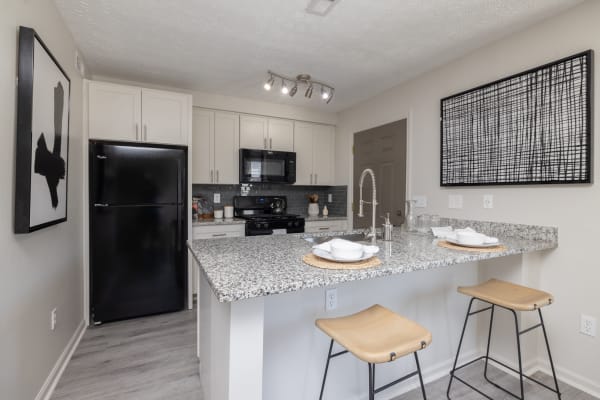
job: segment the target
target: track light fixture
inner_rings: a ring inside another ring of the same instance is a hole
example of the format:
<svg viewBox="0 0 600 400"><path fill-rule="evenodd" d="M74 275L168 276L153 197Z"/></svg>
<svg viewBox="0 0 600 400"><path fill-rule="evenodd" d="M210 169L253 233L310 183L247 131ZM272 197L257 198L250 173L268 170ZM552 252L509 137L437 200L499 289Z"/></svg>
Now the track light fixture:
<svg viewBox="0 0 600 400"><path fill-rule="evenodd" d="M296 78L291 78L268 70L269 77L263 86L265 90L270 91L273 87L275 83L275 78L281 79L281 94L287 94L291 97L295 96L298 90L298 86L306 85L305 97L310 99L312 96L314 86L320 87L322 100L329 104L333 97L334 89L331 85L312 79L310 75L304 74L297 75Z"/></svg>

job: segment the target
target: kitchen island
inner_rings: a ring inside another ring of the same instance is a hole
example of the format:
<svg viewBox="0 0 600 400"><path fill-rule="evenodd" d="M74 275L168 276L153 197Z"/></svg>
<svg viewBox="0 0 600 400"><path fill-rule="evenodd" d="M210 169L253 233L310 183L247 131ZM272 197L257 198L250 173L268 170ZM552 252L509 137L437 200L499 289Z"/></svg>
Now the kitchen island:
<svg viewBox="0 0 600 400"><path fill-rule="evenodd" d="M425 357L429 365L435 364L437 368L430 368L430 377L443 370L452 353L464 309L464 300L455 294L456 285L476 283L487 274L521 281L521 254L551 249L558 245L557 228L471 221L447 220L454 227L470 226L479 231L498 237L506 247L505 251L491 253L458 251L441 248L431 235L414 234L395 229L392 242L379 241L381 266L360 270L323 270L306 265L301 257L310 252L312 244L305 239L309 234L265 236L192 241L189 247L200 270L198 277L198 350L201 378L206 397L215 400L307 399L317 397L328 340L314 328L314 318L349 314L376 303L380 303L423 324L432 330L435 343ZM326 392L327 399L358 398L366 389L361 366L354 360L344 358L333 370ZM333 311L325 312L324 288L336 287L339 291L339 308ZM402 372L382 369L381 378L398 375ZM471 265L463 271L445 268L456 264ZM444 332L446 337L435 348L437 332ZM472 348L477 348L477 337L469 338ZM478 268L478 262L489 267L483 274Z"/></svg>

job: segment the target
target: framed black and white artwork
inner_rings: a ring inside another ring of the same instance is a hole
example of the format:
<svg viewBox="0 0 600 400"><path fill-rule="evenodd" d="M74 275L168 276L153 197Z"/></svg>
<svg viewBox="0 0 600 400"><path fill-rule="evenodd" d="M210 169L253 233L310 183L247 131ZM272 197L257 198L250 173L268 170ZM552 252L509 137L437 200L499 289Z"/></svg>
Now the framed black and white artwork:
<svg viewBox="0 0 600 400"><path fill-rule="evenodd" d="M440 186L506 185L559 184L580 184L591 183L592 148L592 89L593 53L589 50L445 98L441 100L441 165Z"/></svg>
<svg viewBox="0 0 600 400"><path fill-rule="evenodd" d="M16 152L15 203L15 233L29 233L67 220L67 202L70 84L70 79L34 30L30 28L20 27L19 32Z"/></svg>

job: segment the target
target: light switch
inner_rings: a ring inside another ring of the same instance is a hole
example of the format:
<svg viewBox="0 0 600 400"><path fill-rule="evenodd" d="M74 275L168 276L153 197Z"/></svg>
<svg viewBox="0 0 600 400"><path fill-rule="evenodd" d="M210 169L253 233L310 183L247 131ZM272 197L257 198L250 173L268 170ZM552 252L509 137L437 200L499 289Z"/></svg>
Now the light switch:
<svg viewBox="0 0 600 400"><path fill-rule="evenodd" d="M455 209L459 209L463 208L463 196L461 195L449 195L448 198L448 208Z"/></svg>
<svg viewBox="0 0 600 400"><path fill-rule="evenodd" d="M220 193L214 193L213 200L214 204L219 204L221 201Z"/></svg>
<svg viewBox="0 0 600 400"><path fill-rule="evenodd" d="M417 195L419 196L413 196L412 199L413 200L415 201L415 207L420 208L426 208L427 206L427 197L422 195Z"/></svg>

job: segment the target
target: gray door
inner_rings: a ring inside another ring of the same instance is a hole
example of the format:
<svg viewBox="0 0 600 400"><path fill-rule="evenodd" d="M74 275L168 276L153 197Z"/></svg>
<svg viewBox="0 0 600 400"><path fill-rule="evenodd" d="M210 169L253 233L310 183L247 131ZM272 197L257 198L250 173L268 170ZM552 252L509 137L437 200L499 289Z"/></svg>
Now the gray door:
<svg viewBox="0 0 600 400"><path fill-rule="evenodd" d="M406 192L406 150L407 120L398 121L363 131L354 134L353 168L354 172L353 179L354 185L353 202L354 228L363 228L371 225L372 210L371 205L364 205L364 218L357 218L359 195L359 181L362 171L366 168L371 168L375 172L377 192L377 227L384 222L380 217L389 211L392 224L398 226L402 224L404 220ZM372 188L371 179L367 175L363 187L363 200L372 201Z"/></svg>

